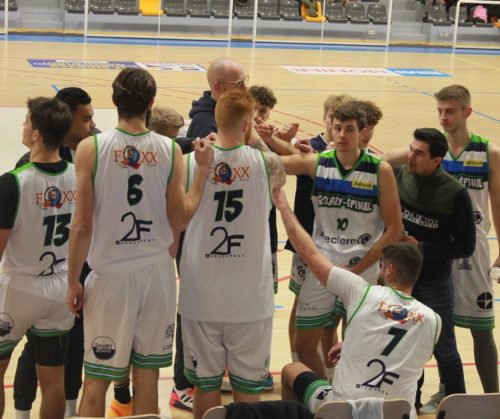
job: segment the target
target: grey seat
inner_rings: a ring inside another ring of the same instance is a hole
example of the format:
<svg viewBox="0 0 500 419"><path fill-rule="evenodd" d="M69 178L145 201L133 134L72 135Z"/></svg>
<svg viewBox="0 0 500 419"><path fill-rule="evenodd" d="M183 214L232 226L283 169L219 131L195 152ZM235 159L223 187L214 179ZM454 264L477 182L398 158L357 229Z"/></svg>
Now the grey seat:
<svg viewBox="0 0 500 419"><path fill-rule="evenodd" d="M239 2L234 2L234 14L240 19L252 19L254 14L254 2L253 0L249 0L243 5L237 3Z"/></svg>
<svg viewBox="0 0 500 419"><path fill-rule="evenodd" d="M346 6L346 16L352 23L363 24L371 22L366 16L365 12L365 8L363 4L358 2L353 3L348 3Z"/></svg>
<svg viewBox="0 0 500 419"><path fill-rule="evenodd" d="M278 6L279 8L278 0L260 0L258 6L258 14L261 19L266 20L278 20L282 17L278 12Z"/></svg>
<svg viewBox="0 0 500 419"><path fill-rule="evenodd" d="M451 22L448 18L445 7L440 5L434 5L429 7L428 12L428 22L430 22L436 26L451 26Z"/></svg>
<svg viewBox="0 0 500 419"><path fill-rule="evenodd" d="M367 13L367 17L375 24L387 24L388 20L387 19L387 13L386 6L382 4L376 3L377 4L372 4L368 5Z"/></svg>
<svg viewBox="0 0 500 419"><path fill-rule="evenodd" d="M139 13L138 0L115 0L115 9L118 14L125 15L138 15Z"/></svg>
<svg viewBox="0 0 500 419"><path fill-rule="evenodd" d="M84 13L85 1L83 0L66 0L65 3L65 9L70 13Z"/></svg>
<svg viewBox="0 0 500 419"><path fill-rule="evenodd" d="M304 19L300 14L299 6L297 0L280 0L279 7L279 12L281 16L282 16L284 20L295 21L299 21Z"/></svg>
<svg viewBox="0 0 500 419"><path fill-rule="evenodd" d="M89 7L92 12L96 14L114 14L115 10L114 4L114 0L90 0Z"/></svg>
<svg viewBox="0 0 500 419"><path fill-rule="evenodd" d="M211 10L210 8L212 15L216 18L228 18L229 16L229 0L212 0L211 5Z"/></svg>
<svg viewBox="0 0 500 419"><path fill-rule="evenodd" d="M167 16L177 16L182 17L187 16L187 11L184 0L163 0L162 3L162 8L164 12Z"/></svg>
<svg viewBox="0 0 500 419"><path fill-rule="evenodd" d="M11 11L17 11L18 9L17 1L15 0L10 0L8 3L8 10ZM5 2L6 1L2 0L0 2L0 11L4 11L5 9Z"/></svg>
<svg viewBox="0 0 500 419"><path fill-rule="evenodd" d="M346 23L348 20L345 14L345 10L342 4L336 1L328 0L325 5L325 9L324 14L329 22L338 23Z"/></svg>
<svg viewBox="0 0 500 419"><path fill-rule="evenodd" d="M211 13L208 7L207 0L187 0L187 12L188 12L190 16L195 17L208 17L207 18L211 16Z"/></svg>
<svg viewBox="0 0 500 419"><path fill-rule="evenodd" d="M473 26L473 25L472 21L469 21L467 17L467 11L466 7L461 7L459 12L458 21L458 26L469 27ZM449 18L452 23L455 23L456 6L452 6L449 10Z"/></svg>

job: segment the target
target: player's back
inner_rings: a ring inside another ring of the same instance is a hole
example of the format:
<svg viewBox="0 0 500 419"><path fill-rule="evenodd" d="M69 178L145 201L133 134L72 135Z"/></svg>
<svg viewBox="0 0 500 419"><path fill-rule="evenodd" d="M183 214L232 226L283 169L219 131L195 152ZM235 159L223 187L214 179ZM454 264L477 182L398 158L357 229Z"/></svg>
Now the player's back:
<svg viewBox="0 0 500 419"><path fill-rule="evenodd" d="M117 272L124 272L154 263L164 258L173 239L173 234L166 215L166 193L168 182L173 171L173 160L174 145L172 140L149 131L141 134L130 134L118 129L114 129L95 136L96 160L94 170L94 209L92 242L88 258L89 264L96 272L110 271Z"/></svg>
<svg viewBox="0 0 500 419"><path fill-rule="evenodd" d="M222 149L215 146L214 157L199 207L186 230L181 261L181 288L179 300L179 310L182 315L193 320L221 322L234 322L257 321L271 316L274 312L273 293L272 266L268 220L271 202L267 169L261 152L247 146L241 146L228 149ZM192 178L197 167L192 154L188 158L188 177Z"/></svg>

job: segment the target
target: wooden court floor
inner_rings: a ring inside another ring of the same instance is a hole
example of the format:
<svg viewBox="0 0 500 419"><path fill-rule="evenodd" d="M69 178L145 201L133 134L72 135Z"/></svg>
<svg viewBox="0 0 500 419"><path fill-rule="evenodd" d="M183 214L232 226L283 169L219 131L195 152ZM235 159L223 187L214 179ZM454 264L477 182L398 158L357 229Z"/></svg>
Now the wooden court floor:
<svg viewBox="0 0 500 419"><path fill-rule="evenodd" d="M467 86L472 94L474 112L469 121L470 129L500 145L500 55L464 54L451 55L442 51L424 53L420 50L366 50L358 51L285 48L249 48L243 45L223 46L174 46L91 43L6 41L0 38L0 127L2 150L0 157L0 168L2 173L12 168L17 158L26 151L21 144L22 125L27 98L41 95L50 96L58 89L70 86L81 86L92 96L97 126L102 130L116 126L116 117L111 100L111 83L118 71L109 69L33 68L27 60L36 59L114 61L128 61L197 64L206 68L214 58L222 56L230 57L240 62L250 77L250 84L263 84L273 88L279 102L271 114L271 122L281 124L295 121L300 123L299 136L309 138L322 131L322 103L329 94L346 93L357 98L375 101L382 109L385 115L376 130L372 144L380 150L387 151L409 144L414 128L439 127L433 93L445 85L457 83ZM279 292L276 298L276 308L271 369L275 377L275 390L263 396L267 399L279 399L281 367L290 361L287 326L288 318L293 299L287 288L291 254L286 251L279 251ZM170 71L155 69L153 73L158 83L157 103L173 107L187 118L192 101L198 98L207 87L205 72L183 71ZM467 330L457 329L459 348L464 363L468 392L481 393L481 386L475 369L470 334ZM172 383L172 368L161 372L160 387L160 407L165 417L188 418L192 415L167 407ZM388 68L433 69L450 77L402 77L365 74ZM348 67L344 75L316 75L294 74L282 66L313 66ZM13 418L12 387L14 368L19 346L15 352L6 376L6 418ZM426 367L425 398L436 391L437 385L436 365L432 359ZM494 230L490 232L492 257L499 254ZM289 176L286 188L289 199L293 198L295 180ZM283 246L286 236L281 225L279 231L280 246ZM352 68L363 69L365 75L354 75ZM500 344L500 331L495 331L496 342ZM498 284L495 293L500 296Z"/></svg>

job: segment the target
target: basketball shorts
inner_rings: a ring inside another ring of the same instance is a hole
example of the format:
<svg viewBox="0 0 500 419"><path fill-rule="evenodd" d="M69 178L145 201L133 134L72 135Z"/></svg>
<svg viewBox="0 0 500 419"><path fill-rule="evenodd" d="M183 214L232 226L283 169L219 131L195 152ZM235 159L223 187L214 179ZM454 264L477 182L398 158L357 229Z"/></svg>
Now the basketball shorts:
<svg viewBox="0 0 500 419"><path fill-rule="evenodd" d="M339 321L342 315L345 315L345 309L340 302L337 304L338 299L336 295L327 290L306 266L305 282L301 288L297 304L295 326L296 330L310 330L320 328L327 326L335 326ZM372 284L376 284L376 280L378 276L379 268L378 264L374 264L363 272L361 275L366 281Z"/></svg>
<svg viewBox="0 0 500 419"><path fill-rule="evenodd" d="M295 252L292 257L292 261L290 277L289 286L289 290L293 292L294 294L299 295L302 286L305 280L306 266L299 256Z"/></svg>
<svg viewBox="0 0 500 419"><path fill-rule="evenodd" d="M176 309L176 281L173 260L165 255L165 260L125 273L113 274L107 273L101 275L92 270L85 283L84 302L85 355L84 362L86 376L107 380L120 380L128 377L128 369L130 362L134 367L155 369L170 366L172 362L172 350Z"/></svg>
<svg viewBox="0 0 500 419"><path fill-rule="evenodd" d="M332 389L332 385L326 381L322 379L312 371L305 371L297 376L293 383L294 392L298 400L302 401L311 412L315 413L322 404L334 400Z"/></svg>
<svg viewBox="0 0 500 419"><path fill-rule="evenodd" d="M66 334L74 324L74 316L67 307L65 302L67 290L67 272L44 277L37 277L30 275L0 273L0 354L10 353L29 329L36 337L52 337Z"/></svg>
<svg viewBox="0 0 500 419"><path fill-rule="evenodd" d="M184 373L191 383L205 392L214 391L220 389L225 369L228 369L230 383L234 390L246 394L259 394L263 389L265 380L268 376L270 360L272 329L272 317L259 321L244 323L201 322L182 318L182 332L184 347Z"/></svg>
<svg viewBox="0 0 500 419"><path fill-rule="evenodd" d="M478 236L476 240L476 247L473 255L469 258L454 260L452 267L452 277L455 293L454 320L456 326L477 330L491 330L495 328L493 282L490 278L489 273L490 264L489 245L486 237L482 237Z"/></svg>

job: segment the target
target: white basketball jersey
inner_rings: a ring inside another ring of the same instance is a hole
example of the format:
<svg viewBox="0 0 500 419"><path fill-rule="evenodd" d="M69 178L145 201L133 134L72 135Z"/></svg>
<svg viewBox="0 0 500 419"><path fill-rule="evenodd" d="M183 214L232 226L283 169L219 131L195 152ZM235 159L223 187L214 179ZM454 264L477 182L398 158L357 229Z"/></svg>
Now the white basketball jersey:
<svg viewBox="0 0 500 419"><path fill-rule="evenodd" d="M71 221L76 201L76 178L73 164L67 163L66 169L59 173L53 173L45 172L31 162L11 172L16 178L19 190L19 197L16 218L1 261L0 271L8 273L20 273L38 276L48 276L58 273L67 271L68 241Z"/></svg>
<svg viewBox="0 0 500 419"><path fill-rule="evenodd" d="M312 195L312 200L316 213L313 235L314 241L323 254L331 260L335 265L344 266L353 266L361 260L383 233L385 227L380 213L379 202L380 189L379 178L380 158L369 154L364 151L356 165L344 175L338 168L336 150L329 150L318 155L318 159ZM368 268L363 274L367 281L375 284L379 269L377 263Z"/></svg>
<svg viewBox="0 0 500 419"><path fill-rule="evenodd" d="M271 201L267 168L261 152L247 146L240 146L228 149L222 149L215 146L214 157L199 207L186 232L181 259L179 309L182 316L192 320L215 322L250 322L264 319L274 315L274 303L272 265L268 219L271 206ZM188 176L191 180L196 170L196 161L191 153L188 157Z"/></svg>
<svg viewBox="0 0 500 419"><path fill-rule="evenodd" d="M417 382L422 372L422 368L431 357L440 332L440 319L434 311L408 295L388 287L369 285L356 275L339 268L333 268L328 279L328 289L342 298L347 310L347 324L341 359L332 384L332 394L334 399L342 400L359 399L365 397L380 397L385 399L402 398L413 404L417 387Z"/></svg>
<svg viewBox="0 0 500 419"><path fill-rule="evenodd" d="M90 267L98 273L106 271L122 272L148 265L168 256L168 247L173 241L173 234L166 215L166 196L167 185L173 170L174 152L173 140L151 132L140 134L129 134L118 129L114 129L94 136L96 155L96 162L94 172L94 198L93 233L88 260Z"/></svg>
<svg viewBox="0 0 500 419"><path fill-rule="evenodd" d="M474 213L474 219L476 226L476 234L482 237L486 237L489 233L491 225L489 215L489 175L490 171L489 162L489 141L475 134L471 134L469 142L463 149L461 153L455 157L449 149L442 162L443 169L452 175L463 185L467 188L473 205Z"/></svg>

